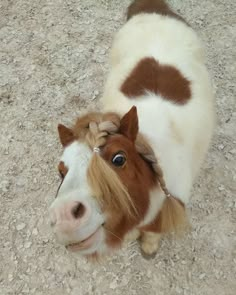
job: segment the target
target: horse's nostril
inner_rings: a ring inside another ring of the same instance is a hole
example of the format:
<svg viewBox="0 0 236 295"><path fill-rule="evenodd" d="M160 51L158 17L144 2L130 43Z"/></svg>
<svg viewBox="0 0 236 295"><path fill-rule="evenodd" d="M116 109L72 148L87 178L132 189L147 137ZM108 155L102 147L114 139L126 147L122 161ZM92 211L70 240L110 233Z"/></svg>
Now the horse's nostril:
<svg viewBox="0 0 236 295"><path fill-rule="evenodd" d="M73 208L72 209L71 214L72 212L72 216L76 219L77 219L81 218L84 214L86 210L84 205L81 203L77 203L75 207Z"/></svg>

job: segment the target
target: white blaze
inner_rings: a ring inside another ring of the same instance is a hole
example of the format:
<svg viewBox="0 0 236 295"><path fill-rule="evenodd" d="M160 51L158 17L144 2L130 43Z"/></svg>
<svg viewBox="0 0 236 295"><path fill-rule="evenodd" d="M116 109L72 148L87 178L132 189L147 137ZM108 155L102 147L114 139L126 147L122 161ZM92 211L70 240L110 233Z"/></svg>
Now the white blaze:
<svg viewBox="0 0 236 295"><path fill-rule="evenodd" d="M68 170L68 171L58 193L57 197L51 205L51 209L54 210L63 211L67 203L71 201L76 201L81 203L85 206L87 214L86 218L82 218L75 230L66 236L55 228L58 239L61 243L66 244L71 240L76 241L81 241L85 239L95 232L104 222L104 217L101 212L95 197L93 195L87 180L87 171L93 154L89 147L85 144L77 141L71 144L67 147L65 149L61 159ZM103 233L100 237L100 246L98 245L93 247L97 247L101 248L101 244L103 239ZM84 253L90 253L94 251L94 249L83 250ZM63 216L59 222L59 224L68 222L67 220L63 220ZM75 225L77 221L75 220Z"/></svg>

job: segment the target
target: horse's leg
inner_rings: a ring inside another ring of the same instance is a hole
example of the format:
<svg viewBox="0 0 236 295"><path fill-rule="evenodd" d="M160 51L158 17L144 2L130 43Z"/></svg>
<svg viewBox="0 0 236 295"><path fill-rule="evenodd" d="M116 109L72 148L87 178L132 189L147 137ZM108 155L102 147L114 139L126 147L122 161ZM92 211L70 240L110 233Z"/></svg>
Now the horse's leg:
<svg viewBox="0 0 236 295"><path fill-rule="evenodd" d="M141 237L141 248L144 253L148 255L152 255L152 254L156 253L159 247L159 242L161 238L161 234L160 233L148 232L142 232Z"/></svg>
<svg viewBox="0 0 236 295"><path fill-rule="evenodd" d="M140 236L141 233L140 232L138 229L134 229L128 233L125 237L125 242L128 242L126 243L131 242L137 240Z"/></svg>

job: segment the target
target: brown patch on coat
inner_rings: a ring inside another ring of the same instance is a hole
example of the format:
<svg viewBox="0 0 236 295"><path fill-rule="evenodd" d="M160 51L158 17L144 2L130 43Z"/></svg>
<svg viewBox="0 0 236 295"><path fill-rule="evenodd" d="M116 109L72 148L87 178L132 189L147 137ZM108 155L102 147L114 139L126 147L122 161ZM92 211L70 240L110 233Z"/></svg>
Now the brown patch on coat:
<svg viewBox="0 0 236 295"><path fill-rule="evenodd" d="M140 228L141 231L147 231L159 233L166 233L173 232L180 233L188 227L188 221L187 217L184 203L183 203L178 199L171 196L166 198L160 211L157 215L156 217L151 223Z"/></svg>
<svg viewBox="0 0 236 295"><path fill-rule="evenodd" d="M190 81L187 80L181 73L181 72L174 67L169 65L162 65L152 57L148 57L142 59L136 66L132 71L128 77L124 82L121 87L121 92L128 97L135 98L144 95L147 91L160 95L165 99L174 103L182 105L187 103L191 97Z"/></svg>
<svg viewBox="0 0 236 295"><path fill-rule="evenodd" d="M168 16L182 21L186 23L186 21L180 16L173 11L171 9L164 0L136 0L128 7L127 14L127 20L136 15L143 13L156 13L162 15Z"/></svg>

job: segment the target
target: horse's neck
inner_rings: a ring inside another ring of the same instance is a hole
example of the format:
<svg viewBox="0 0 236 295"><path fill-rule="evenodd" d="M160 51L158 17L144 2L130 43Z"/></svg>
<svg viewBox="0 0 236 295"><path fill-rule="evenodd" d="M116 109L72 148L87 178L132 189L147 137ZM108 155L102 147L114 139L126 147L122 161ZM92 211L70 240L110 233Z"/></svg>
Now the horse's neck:
<svg viewBox="0 0 236 295"><path fill-rule="evenodd" d="M103 96L102 100L105 111L114 111L123 115L135 104L138 110L139 126L140 131L144 136L154 151L156 156L160 162L161 167L163 171L166 184L171 193L185 203L188 201L189 193L192 183L191 161L189 159L191 156L189 146L185 144L186 140L186 130L181 128L177 123L180 114L175 111L175 106L168 104L154 95L149 95L145 98L132 100L125 98L120 92L116 92L116 96L110 97L110 99Z"/></svg>

